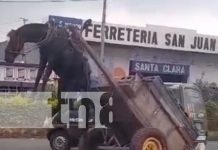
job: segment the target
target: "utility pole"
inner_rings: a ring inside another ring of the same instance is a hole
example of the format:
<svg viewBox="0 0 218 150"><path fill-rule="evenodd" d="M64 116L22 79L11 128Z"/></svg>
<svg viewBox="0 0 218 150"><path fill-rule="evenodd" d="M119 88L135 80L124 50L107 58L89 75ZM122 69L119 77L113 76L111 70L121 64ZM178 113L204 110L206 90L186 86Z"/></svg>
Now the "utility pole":
<svg viewBox="0 0 218 150"><path fill-rule="evenodd" d="M28 20L27 18L21 17L20 18L23 22L24 26Z"/></svg>
<svg viewBox="0 0 218 150"><path fill-rule="evenodd" d="M104 0L103 3L103 9L102 18L101 33L101 47L100 58L102 61L103 62L104 62L104 58L105 44L105 29L106 15L106 10L107 0Z"/></svg>
<svg viewBox="0 0 218 150"><path fill-rule="evenodd" d="M28 20L27 18L21 17L19 18L23 21L23 25L25 25ZM22 63L26 63L26 54L22 54Z"/></svg>

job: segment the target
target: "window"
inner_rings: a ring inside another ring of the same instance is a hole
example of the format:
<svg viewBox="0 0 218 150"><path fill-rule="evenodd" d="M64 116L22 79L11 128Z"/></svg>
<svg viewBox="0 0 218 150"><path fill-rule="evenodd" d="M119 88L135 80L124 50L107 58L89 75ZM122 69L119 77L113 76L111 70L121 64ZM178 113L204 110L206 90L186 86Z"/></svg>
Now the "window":
<svg viewBox="0 0 218 150"><path fill-rule="evenodd" d="M31 80L35 80L37 71L37 69L30 69L30 78Z"/></svg>
<svg viewBox="0 0 218 150"><path fill-rule="evenodd" d="M13 79L13 68L6 68L6 79Z"/></svg>
<svg viewBox="0 0 218 150"><path fill-rule="evenodd" d="M20 80L24 80L25 78L25 69L23 68L19 68L18 71L18 79Z"/></svg>

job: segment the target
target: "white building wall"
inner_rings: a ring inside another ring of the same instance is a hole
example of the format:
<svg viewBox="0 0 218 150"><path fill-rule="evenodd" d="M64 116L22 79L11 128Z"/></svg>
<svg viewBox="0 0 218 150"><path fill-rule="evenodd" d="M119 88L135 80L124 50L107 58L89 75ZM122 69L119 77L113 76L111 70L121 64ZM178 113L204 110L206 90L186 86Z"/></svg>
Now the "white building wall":
<svg viewBox="0 0 218 150"><path fill-rule="evenodd" d="M198 79L202 79L201 78L205 81L218 83L218 55L216 54L197 53L191 52L184 52L168 50L163 49L143 48L133 46L107 45L105 49L105 64L108 69L112 73L113 69L117 67L120 67L124 69L127 76L129 73L129 60L148 61L148 62L176 64L187 65L191 66L190 67L190 74L188 80L188 82L194 82ZM94 48L99 48L99 46L95 44Z"/></svg>
<svg viewBox="0 0 218 150"><path fill-rule="evenodd" d="M190 82L194 82L197 79L201 79L201 78L205 81L218 83L218 55L211 55L197 54L193 54L192 59L192 63L190 69L190 71L191 73L189 78Z"/></svg>

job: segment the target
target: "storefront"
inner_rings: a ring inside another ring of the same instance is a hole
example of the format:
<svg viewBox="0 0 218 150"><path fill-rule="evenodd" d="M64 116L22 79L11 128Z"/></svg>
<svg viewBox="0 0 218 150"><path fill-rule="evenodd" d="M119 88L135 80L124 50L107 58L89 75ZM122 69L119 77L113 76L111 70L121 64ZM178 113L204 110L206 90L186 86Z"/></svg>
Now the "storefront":
<svg viewBox="0 0 218 150"><path fill-rule="evenodd" d="M106 40L105 57L105 64L113 74L117 68L122 69L126 76L139 72L145 76L154 75L159 75L165 82L195 82L198 78L206 81L218 83L218 47L217 43L218 37L207 35L198 34L195 30L182 29L159 26L149 25L143 28L141 27L126 26L122 25L107 24L106 29L105 42ZM100 28L99 23L94 22L92 26L84 32L83 36L87 41L91 41L93 48L100 50Z"/></svg>
<svg viewBox="0 0 218 150"><path fill-rule="evenodd" d="M104 64L114 77L119 79L125 76L132 75L137 72L143 74L144 76L155 75L159 75L165 82L194 82L198 79L202 79L205 81L218 83L218 45L217 43L218 37L215 36L198 34L195 30L182 29L151 25L148 25L144 27L140 27L112 24L107 24L105 34L105 43ZM16 60L19 62L26 62L23 64L16 64L13 66L3 63L0 64L0 79L1 85L0 90L9 89L29 89L33 86L39 60L39 50L34 50L25 56L25 61L20 57ZM83 36L93 48L98 56L101 48L100 44L101 40L100 38L101 26L99 22L94 22L88 29L83 32ZM79 19L62 17L50 16L49 19L55 21L59 27L70 24L75 25L79 28L81 27L83 20ZM98 78L99 72L93 61L89 59L92 69L92 75ZM4 61L4 49L7 43L0 43L0 60ZM53 74L50 79L53 80L54 76Z"/></svg>
<svg viewBox="0 0 218 150"><path fill-rule="evenodd" d="M147 25L144 27L140 27L112 24L106 24L105 33L105 46L104 61L105 65L115 78L120 78L124 76L135 74L137 71L145 76L154 75L159 75L164 81L171 82L194 82L198 79L202 79L206 81L218 83L218 45L217 43L218 37L209 35L198 34L197 31L193 30L151 25ZM99 56L100 51L101 33L101 23L97 22L93 22L89 28L83 32L83 37L86 39ZM50 16L49 19L55 21L60 26L71 24L75 24L79 28L82 24L81 19L69 18L64 17ZM97 74L96 68L92 66L93 74ZM91 60L90 64L94 64Z"/></svg>

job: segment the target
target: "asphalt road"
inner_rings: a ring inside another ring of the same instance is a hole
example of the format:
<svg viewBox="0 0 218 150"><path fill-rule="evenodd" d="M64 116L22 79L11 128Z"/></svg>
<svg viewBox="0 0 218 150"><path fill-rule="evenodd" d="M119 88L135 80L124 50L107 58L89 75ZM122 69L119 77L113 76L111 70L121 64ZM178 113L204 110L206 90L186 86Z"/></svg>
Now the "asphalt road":
<svg viewBox="0 0 218 150"><path fill-rule="evenodd" d="M49 144L47 140L45 139L0 139L0 150L51 150L49 146ZM218 150L218 142L208 142L207 149L205 150Z"/></svg>
<svg viewBox="0 0 218 150"><path fill-rule="evenodd" d="M218 142L217 141L215 142L208 142L206 149L207 150L218 150Z"/></svg>
<svg viewBox="0 0 218 150"><path fill-rule="evenodd" d="M51 150L49 146L49 144L47 140L45 139L0 139L0 150Z"/></svg>

